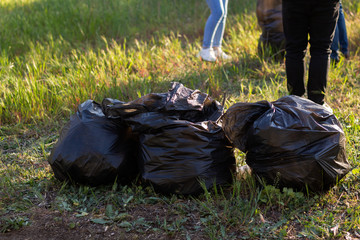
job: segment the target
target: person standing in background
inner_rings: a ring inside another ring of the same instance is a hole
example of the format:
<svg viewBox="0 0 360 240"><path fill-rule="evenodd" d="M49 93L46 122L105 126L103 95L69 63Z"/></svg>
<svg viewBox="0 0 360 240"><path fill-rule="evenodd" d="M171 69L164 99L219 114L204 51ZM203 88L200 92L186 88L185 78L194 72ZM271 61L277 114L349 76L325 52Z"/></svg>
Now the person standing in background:
<svg viewBox="0 0 360 240"><path fill-rule="evenodd" d="M260 56L265 56L266 54L270 54L275 58L273 59L281 61L284 59L285 45L285 39L283 30L282 13L282 0L257 0L256 11L257 20L262 32L259 39L258 47L258 51Z"/></svg>
<svg viewBox="0 0 360 240"><path fill-rule="evenodd" d="M338 52L339 48L339 43L340 45L340 50L343 54L346 59L350 58L349 57L348 44L348 39L346 27L344 14L342 6L341 1L340 2L339 15L337 23L334 37L333 42L331 46L331 56L330 54L331 59L335 64L339 62L339 56Z"/></svg>
<svg viewBox="0 0 360 240"><path fill-rule="evenodd" d="M211 13L207 21L205 26L203 43L202 48L199 53L202 60L207 61L213 62L217 60L217 59L230 60L231 56L228 55L223 52L221 47L224 33L225 25L226 21L227 13L228 0L206 0L207 4L210 9Z"/></svg>
<svg viewBox="0 0 360 240"><path fill-rule="evenodd" d="M330 63L330 48L333 38L339 11L339 0L283 0L283 24L286 43L286 50L285 61L287 80L287 86L288 90L291 95L303 96L305 92L305 57L308 44L310 44L310 60L308 73L307 92L307 97L316 103L320 104L324 104L325 93Z"/></svg>

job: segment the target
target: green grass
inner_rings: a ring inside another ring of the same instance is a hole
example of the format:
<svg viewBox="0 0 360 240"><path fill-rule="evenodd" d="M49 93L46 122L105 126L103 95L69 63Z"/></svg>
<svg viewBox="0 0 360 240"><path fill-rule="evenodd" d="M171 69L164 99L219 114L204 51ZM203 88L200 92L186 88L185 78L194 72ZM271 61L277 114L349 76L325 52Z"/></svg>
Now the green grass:
<svg viewBox="0 0 360 240"><path fill-rule="evenodd" d="M166 92L172 81L179 81L189 88L198 89L221 101L226 93L226 108L237 102L244 101L275 100L287 94L284 64L269 61L257 56L257 41L260 34L255 14L255 1L245 0L229 1L229 14L226 27L224 47L234 58L232 62L213 64L199 61L196 56L201 44L203 28L209 12L205 1L150 0L146 1L132 0L79 0L2 0L0 6L0 142L0 231L5 232L31 225L29 214L37 208L71 214L80 219L88 218L92 223L117 227L130 234L145 236L151 233L181 239L190 239L198 232L203 239L272 239L277 238L330 239L360 236L360 210L358 202L360 185L359 155L360 129L359 111L360 99L360 16L360 0L343 3L348 28L351 56L350 60L342 59L337 68L331 68L326 100L344 127L347 141L347 156L354 169L335 187L327 193L319 195L308 195L294 192L290 189L280 190L268 185L260 190L251 177L244 180L237 180L230 186L215 189L196 197L170 196L158 195L152 188L144 186L138 181L129 186L114 185L95 188L91 187L60 183L54 177L47 159L59 135L59 131L79 104L88 99L100 101L106 96L127 102L151 92ZM152 219L148 218L140 211L144 208L156 210ZM238 162L244 163L244 153L236 152ZM68 224L70 229L79 228L75 221Z"/></svg>

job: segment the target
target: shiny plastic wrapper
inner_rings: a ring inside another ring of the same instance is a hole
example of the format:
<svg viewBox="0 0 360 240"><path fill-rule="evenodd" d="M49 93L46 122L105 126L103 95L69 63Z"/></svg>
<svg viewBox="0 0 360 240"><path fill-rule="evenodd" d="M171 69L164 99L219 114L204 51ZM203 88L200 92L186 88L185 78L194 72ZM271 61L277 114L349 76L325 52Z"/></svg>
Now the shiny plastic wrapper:
<svg viewBox="0 0 360 240"><path fill-rule="evenodd" d="M113 183L116 179L120 182L130 182L139 172L137 165L138 143L131 131L131 128L122 122L107 118L102 111L101 105L91 100L90 99L78 106L78 112L71 116L70 120L67 124L61 131L59 139L54 147L48 160L52 168L56 178L62 181L69 180L80 183L91 185L109 184Z"/></svg>
<svg viewBox="0 0 360 240"><path fill-rule="evenodd" d="M261 101L254 103L238 103L230 107L223 117L223 126L225 133L234 146L246 153L246 162L254 173L269 184L273 184L279 187L291 187L298 190L322 191L327 190L348 173L351 167L347 160L345 149L345 136L340 123L330 109L306 99L295 96L286 96L274 102Z"/></svg>
<svg viewBox="0 0 360 240"><path fill-rule="evenodd" d="M153 185L156 190L166 193L187 194L193 194L200 193L203 189L200 183L203 182L206 188L210 190L211 186L228 183L232 178L232 173L235 163L233 148L227 139L218 120L222 116L223 108L219 103L212 99L208 95L197 90L192 90L179 83L174 83L168 93L151 93L129 103L125 103L111 99L104 99L103 104L104 113L110 118L126 122L134 132L139 134L140 149L139 166L143 179Z"/></svg>

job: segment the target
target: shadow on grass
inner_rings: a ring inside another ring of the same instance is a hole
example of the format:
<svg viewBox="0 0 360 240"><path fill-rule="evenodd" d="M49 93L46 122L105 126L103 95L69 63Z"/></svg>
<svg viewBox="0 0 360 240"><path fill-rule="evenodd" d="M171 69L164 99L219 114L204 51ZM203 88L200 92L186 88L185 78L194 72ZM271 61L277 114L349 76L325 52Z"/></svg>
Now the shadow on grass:
<svg viewBox="0 0 360 240"><path fill-rule="evenodd" d="M3 3L0 7L0 23L2 27L2 33L0 37L0 50L4 50L11 56L20 56L25 54L34 43L49 44L54 40L61 39L70 45L65 52L75 48L80 49L91 47L96 49L103 47L102 36L108 39L113 39L118 42L135 38L145 40L162 35L167 35L171 32L183 34L192 39L202 36L205 22L210 12L205 1L190 0L185 2L174 0L150 0L146 1L136 0L104 0L100 1L94 0L36 0L29 3ZM254 10L254 3L249 0L239 0L229 2L229 16L240 15Z"/></svg>
<svg viewBox="0 0 360 240"><path fill-rule="evenodd" d="M240 96L247 95L247 100L257 100L255 94L260 92L261 99L265 96L260 86L268 84L266 80L278 73L263 73L261 60L256 56L252 56L249 49L239 54L234 62L225 64L213 64L201 62L195 57L191 36L198 39L209 13L205 1L190 0L186 2L171 0L150 0L145 2L138 0L104 0L100 1L92 0L36 0L26 4L22 3L2 4L0 10L0 21L5 32L0 37L1 50L8 61L9 73L18 75L28 74L39 97L35 98L34 94L21 78L9 78L23 84L20 92L16 90L6 96L3 106L12 106L3 110L3 123L20 121L29 122L40 120L66 117L71 112L75 111L78 104L88 99L100 101L105 97L110 97L124 101L130 101L148 93L157 92L166 92L172 81L181 82L187 87L205 92L217 100L221 101L225 93ZM236 24L230 32L231 36L242 33L239 23L250 24L250 31L253 26L249 21L249 14L255 10L255 2L248 0L229 1L229 23ZM133 44L130 48L119 43L125 42L127 40L126 44ZM179 37L176 32L186 35L186 38ZM15 71L10 68L15 60ZM13 104L14 99L19 101L18 105ZM140 42L140 51L135 45ZM45 112L42 106L47 106ZM238 25L239 31L234 30ZM132 42L131 39L140 39ZM166 44L172 44L171 48ZM154 46L150 50L149 45ZM235 62L240 59L241 63Z"/></svg>

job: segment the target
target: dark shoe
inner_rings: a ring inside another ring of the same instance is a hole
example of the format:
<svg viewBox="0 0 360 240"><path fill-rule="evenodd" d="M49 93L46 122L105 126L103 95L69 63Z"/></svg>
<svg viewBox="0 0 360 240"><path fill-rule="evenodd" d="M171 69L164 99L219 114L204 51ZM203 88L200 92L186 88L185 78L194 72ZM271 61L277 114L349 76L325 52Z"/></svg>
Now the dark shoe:
<svg viewBox="0 0 360 240"><path fill-rule="evenodd" d="M309 99L318 104L322 105L324 104L324 100L325 96L322 92L321 94L320 91L314 91L316 90L309 92L308 93L308 99Z"/></svg>
<svg viewBox="0 0 360 240"><path fill-rule="evenodd" d="M349 59L350 55L349 56L349 52L347 52L343 54L345 58L345 59Z"/></svg>

